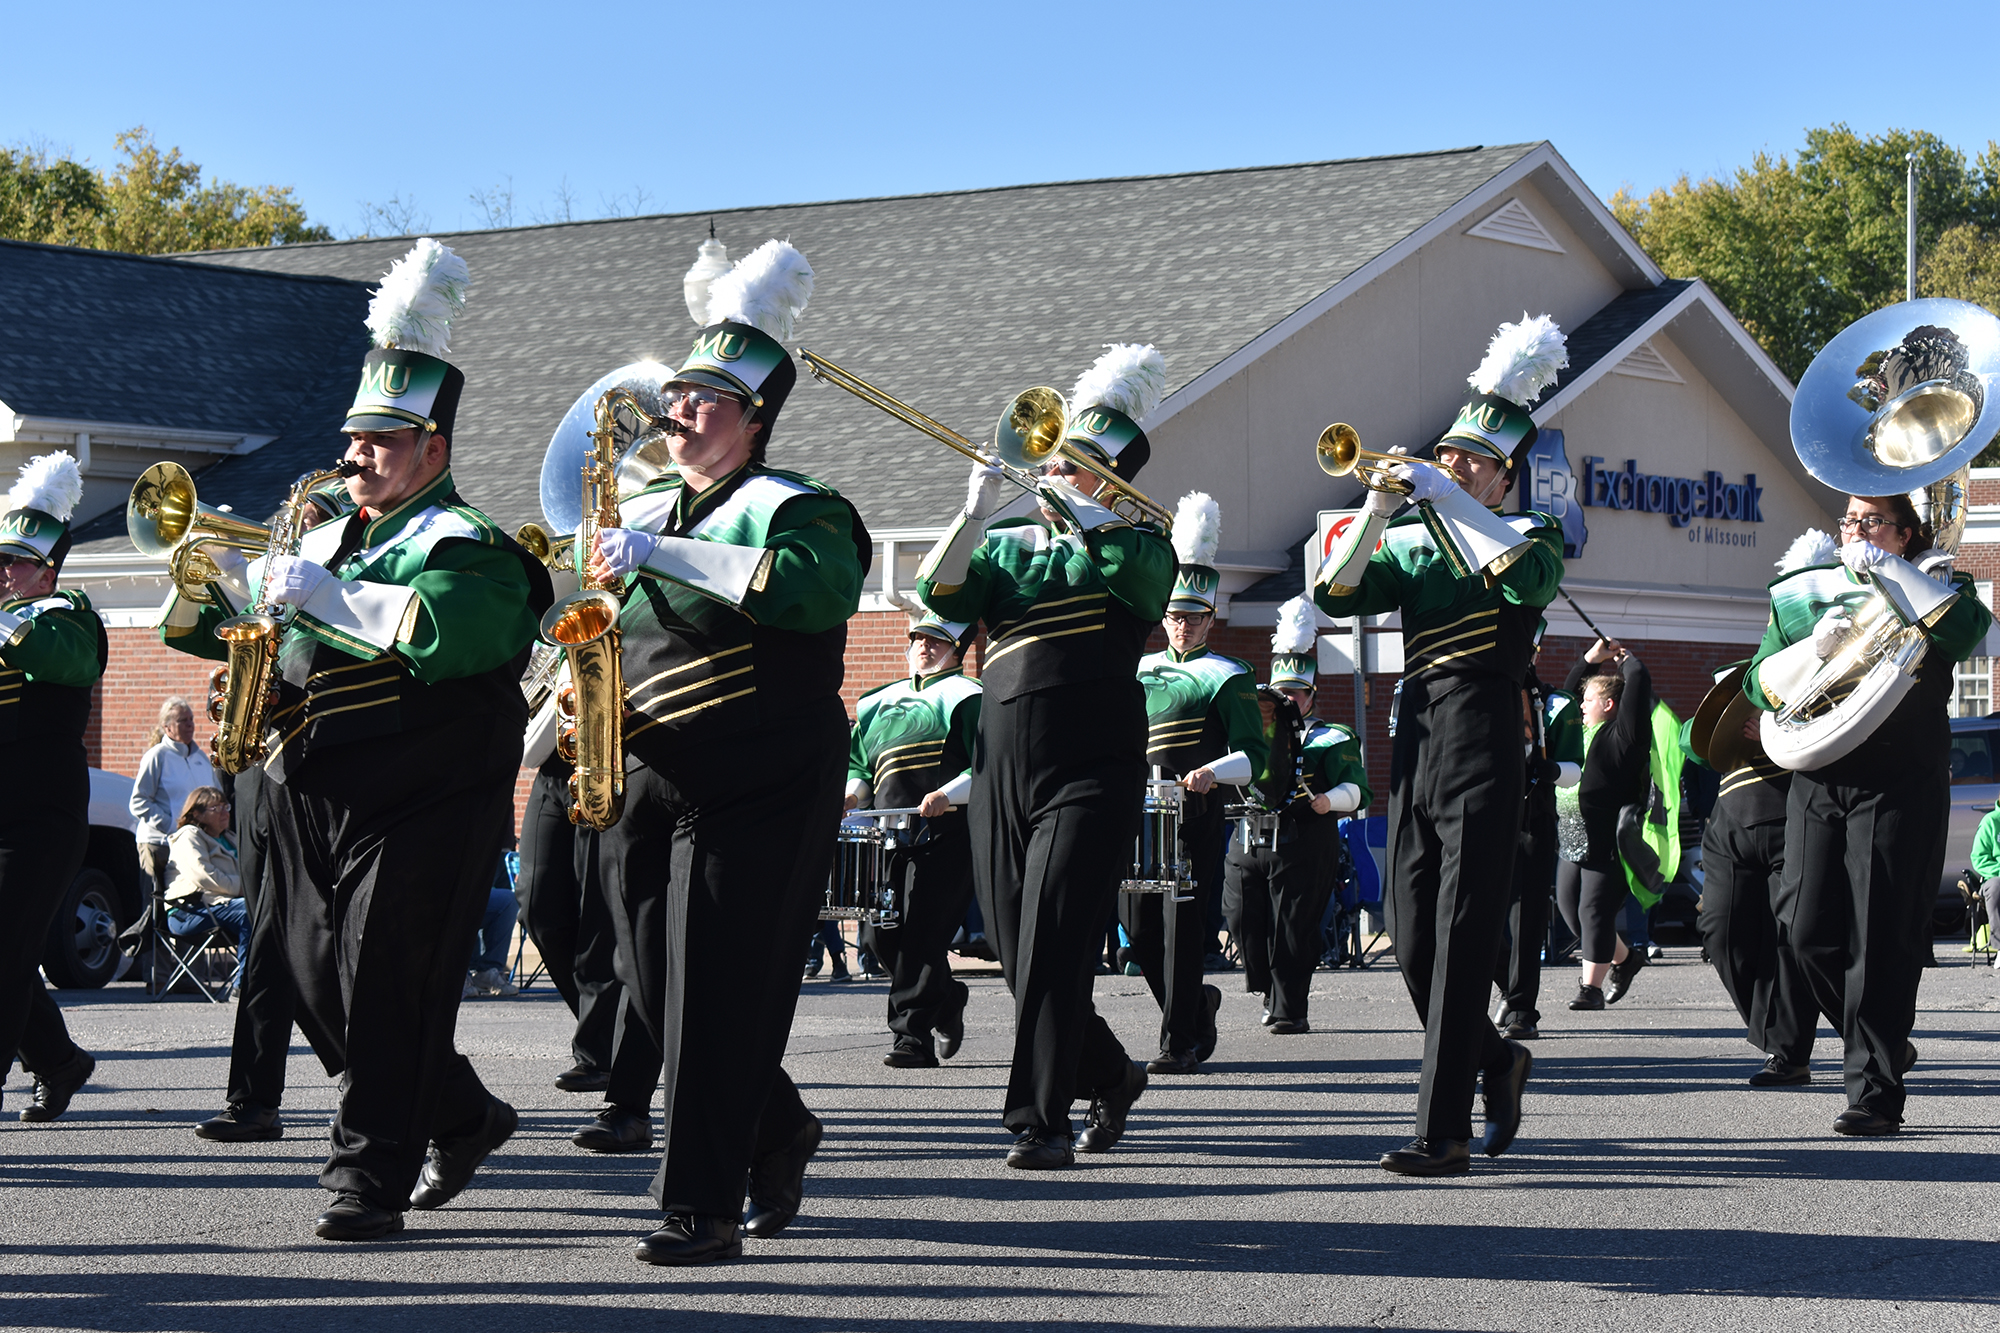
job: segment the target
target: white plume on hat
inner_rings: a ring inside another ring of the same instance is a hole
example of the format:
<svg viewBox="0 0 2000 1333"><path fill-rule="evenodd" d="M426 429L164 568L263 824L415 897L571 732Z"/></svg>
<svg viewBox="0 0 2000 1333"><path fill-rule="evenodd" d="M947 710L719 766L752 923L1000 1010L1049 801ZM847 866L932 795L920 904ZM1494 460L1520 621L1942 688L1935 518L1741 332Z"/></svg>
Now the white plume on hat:
<svg viewBox="0 0 2000 1333"><path fill-rule="evenodd" d="M803 254L787 242L771 239L739 260L728 273L714 279L709 288L707 325L728 321L749 325L782 342L791 337L794 323L811 299L815 274Z"/></svg>
<svg viewBox="0 0 2000 1333"><path fill-rule="evenodd" d="M1774 564L1781 572L1788 573L1808 566L1829 563L1837 558L1838 547L1833 537L1817 528L1809 528L1797 538Z"/></svg>
<svg viewBox="0 0 2000 1333"><path fill-rule="evenodd" d="M1137 422L1151 413L1166 395L1167 373L1163 355L1151 344L1109 344L1093 365L1076 382L1069 400L1073 412L1097 406L1108 407Z"/></svg>
<svg viewBox="0 0 2000 1333"><path fill-rule="evenodd" d="M1296 596L1280 606L1271 642L1273 653L1279 655L1299 656L1314 652L1318 634L1317 610L1306 596Z"/></svg>
<svg viewBox="0 0 2000 1333"><path fill-rule="evenodd" d="M1526 409L1556 380L1558 372L1569 364L1565 334L1548 315L1529 317L1524 310L1521 322L1501 324L1479 366L1467 379L1476 391L1501 396Z"/></svg>
<svg viewBox="0 0 2000 1333"><path fill-rule="evenodd" d="M1177 557L1182 564L1212 566L1219 549L1220 533L1219 504L1207 493L1193 492L1182 497L1178 502L1173 522L1172 541Z"/></svg>
<svg viewBox="0 0 2000 1333"><path fill-rule="evenodd" d="M409 252L395 262L372 297L366 322L378 347L403 349L441 358L447 356L451 322L464 308L470 277L465 260L433 238L420 238Z"/></svg>
<svg viewBox="0 0 2000 1333"><path fill-rule="evenodd" d="M61 522L67 522L82 497L82 483L77 462L68 452L59 450L51 454L34 457L20 469L19 479L12 485L7 497L7 509L33 509L50 515Z"/></svg>

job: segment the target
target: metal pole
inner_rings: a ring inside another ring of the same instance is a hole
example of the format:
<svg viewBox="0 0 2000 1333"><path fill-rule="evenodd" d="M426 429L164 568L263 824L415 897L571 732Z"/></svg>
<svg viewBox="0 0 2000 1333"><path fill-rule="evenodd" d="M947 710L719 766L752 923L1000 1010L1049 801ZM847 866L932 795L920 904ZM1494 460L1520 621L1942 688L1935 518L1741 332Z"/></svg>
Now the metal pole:
<svg viewBox="0 0 2000 1333"><path fill-rule="evenodd" d="M1353 620L1354 699L1355 703L1355 732L1364 767L1367 761L1367 740L1365 644L1364 619L1358 615Z"/></svg>
<svg viewBox="0 0 2000 1333"><path fill-rule="evenodd" d="M1917 300L1917 218L1918 178L1917 169L1918 155L1913 151L1906 154L1907 170L1906 197L1906 300Z"/></svg>

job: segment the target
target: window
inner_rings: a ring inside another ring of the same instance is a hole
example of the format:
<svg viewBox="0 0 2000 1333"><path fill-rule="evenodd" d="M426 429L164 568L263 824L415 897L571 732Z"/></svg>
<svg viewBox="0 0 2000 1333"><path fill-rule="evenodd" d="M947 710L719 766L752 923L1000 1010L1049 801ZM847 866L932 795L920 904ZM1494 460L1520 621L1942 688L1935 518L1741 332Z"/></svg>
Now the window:
<svg viewBox="0 0 2000 1333"><path fill-rule="evenodd" d="M1993 742L1996 732L1991 729L1955 731L1951 737L1951 749L1949 757L1949 768L1952 783L1990 783L1994 781Z"/></svg>
<svg viewBox="0 0 2000 1333"><path fill-rule="evenodd" d="M1953 716L1964 718L1984 717L1992 710L1991 667L1992 659L1985 656L1974 656L1954 667L1954 699Z"/></svg>

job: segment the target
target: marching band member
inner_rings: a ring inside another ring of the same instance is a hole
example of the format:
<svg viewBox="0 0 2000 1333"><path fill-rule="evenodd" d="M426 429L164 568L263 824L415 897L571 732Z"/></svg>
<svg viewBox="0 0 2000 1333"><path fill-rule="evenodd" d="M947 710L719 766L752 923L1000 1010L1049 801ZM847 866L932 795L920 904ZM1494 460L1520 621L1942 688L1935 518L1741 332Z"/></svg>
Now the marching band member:
<svg viewBox="0 0 2000 1333"><path fill-rule="evenodd" d="M279 705L270 715L271 752L264 765L272 840L264 882L298 989L298 1020L329 1073L344 1076L322 1185L336 1196L314 1227L327 1240L366 1240L401 1231L406 1208L438 1208L463 1189L484 1157L513 1134L516 1112L489 1092L452 1041L460 991L497 851L509 829L525 708L517 682L550 588L543 567L457 494L449 464L451 431L465 376L445 360L450 320L462 307L468 276L460 258L427 237L391 268L369 309L374 339L346 425L353 516L306 531L298 555L272 553L250 571L263 599L294 608L278 659ZM214 632L226 609L189 603L172 594L161 622L166 644L201 657L225 656Z"/></svg>
<svg viewBox="0 0 2000 1333"><path fill-rule="evenodd" d="M848 724L840 699L847 620L856 609L873 545L853 505L817 480L765 466L772 430L798 374L782 343L812 292L812 271L799 251L774 239L747 256L709 288L707 323L661 395L681 431L668 444L676 467L622 502L621 527L599 531L589 561L594 578L633 576L620 622L628 705L624 815L596 839L595 856L618 930L617 963L629 997L628 1019L648 1026L664 1052L665 1145L652 1190L666 1221L637 1245L641 1262L681 1266L740 1256L739 1228L758 1238L777 1235L800 1208L805 1170L823 1132L781 1064L799 991L797 942L807 935L825 887L841 810Z"/></svg>
<svg viewBox="0 0 2000 1333"><path fill-rule="evenodd" d="M1315 715L1317 618L1311 602L1301 595L1280 606L1268 685L1257 693L1261 719L1270 741L1265 767L1255 791L1281 817L1267 844L1230 841L1224 899L1232 934L1242 950L1246 991L1264 995L1264 1027L1278 1036L1309 1032L1310 979L1324 952L1322 922L1342 869L1339 817L1365 810L1372 796L1357 741L1349 728L1323 722Z"/></svg>
<svg viewBox="0 0 2000 1333"><path fill-rule="evenodd" d="M1003 1120L1017 1136L1006 1162L1017 1169L1058 1169L1074 1163L1069 1108L1080 1092L1093 1098L1079 1150L1098 1153L1114 1146L1147 1079L1091 1004L1096 957L1143 815L1146 733L1144 692L1135 675L1147 636L1166 608L1175 566L1172 545L1149 527L1130 524L1096 501L1101 479L1061 457L1049 464L1040 518L983 524L1001 506L1001 471L974 464L965 509L919 570L918 593L933 611L954 621L985 621L989 632L970 818L975 893L1015 1001L1016 1031ZM1151 346L1112 346L1077 383L1065 447L1085 452L1122 480L1134 477L1151 452L1138 423L1165 396L1165 362Z"/></svg>
<svg viewBox="0 0 2000 1333"><path fill-rule="evenodd" d="M1217 1046L1216 1014L1222 999L1219 988L1203 983L1203 964L1210 941L1209 904L1219 900L1228 833L1220 784L1247 785L1264 766L1267 746L1250 665L1212 651L1206 643L1214 622L1220 575L1213 565L1219 546L1219 506L1207 494L1191 493L1178 503L1172 537L1178 564L1163 622L1169 647L1139 659L1138 676L1146 692L1149 764L1185 787L1179 849L1192 866L1195 889L1188 902L1169 902L1164 894L1120 894L1119 915L1137 961L1162 1012L1158 1057L1147 1064L1147 1073L1195 1073Z"/></svg>
<svg viewBox="0 0 2000 1333"><path fill-rule="evenodd" d="M1853 749L1824 767L1794 773L1788 795L1783 868L1773 906L1777 920L1820 1012L1835 1021L1845 1047L1845 1089L1850 1105L1833 1122L1836 1133L1875 1137L1898 1131L1905 1108L1904 1076L1917 1058L1910 1036L1921 970L1928 953L1927 923L1942 865L1941 837L1949 796L1948 708L1954 665L1971 654L1993 621L1967 574L1952 572L1948 552L1932 550L1933 535L1906 495L1848 497L1837 558L1783 574L1771 584L1772 618L1745 678L1743 694L1761 709L1772 709L1778 697L1763 688L1762 675L1774 653L1808 640L1817 659L1834 655L1855 633L1853 617L1875 592L1863 575L1873 570L1918 579L1927 574L1956 592L1956 599L1922 630L1929 643L1911 689L1885 720Z"/></svg>
<svg viewBox="0 0 2000 1333"><path fill-rule="evenodd" d="M1760 711L1752 709L1739 690L1748 659L1722 667L1717 674L1718 688L1727 688L1735 703L1716 721L1704 758L1683 741L1683 749L1694 761L1722 772L1718 795L1704 829L1699 923L1705 953L1745 1024L1750 1042L1766 1055L1765 1066L1747 1080L1752 1087L1792 1086L1811 1082L1809 1059L1815 1041L1818 1012L1794 954L1784 947L1773 907L1785 864L1784 829L1792 773L1762 752ZM1777 564L1781 571L1832 560L1836 547L1826 534L1809 530ZM1683 731L1692 739L1694 718Z"/></svg>
<svg viewBox="0 0 2000 1333"><path fill-rule="evenodd" d="M95 1068L94 1058L76 1045L38 970L51 922L83 863L88 843L89 774L83 736L91 711L91 692L108 661L108 639L84 594L55 588L73 539L68 521L83 492L76 460L62 451L30 459L10 491L0 521L0 733L0 767L24 783L31 774L36 799L9 800L0 814L0 902L9 926L0 952L0 1082L17 1058L34 1079L32 1103L19 1114L24 1122L44 1122L60 1116Z"/></svg>
<svg viewBox="0 0 2000 1333"><path fill-rule="evenodd" d="M1550 902L1557 869L1557 799L1559 790L1577 785L1582 773L1583 733L1579 703L1572 694L1544 685L1531 664L1522 682L1524 729L1523 745L1526 760L1523 814L1507 916L1508 939L1496 964L1495 983L1501 995L1497 1024L1503 1037L1518 1041L1537 1040L1542 957L1546 945ZM1537 628L1534 655L1538 661L1546 620Z"/></svg>
<svg viewBox="0 0 2000 1333"><path fill-rule="evenodd" d="M1392 760L1387 909L1399 967L1426 1032L1413 1143L1380 1159L1384 1170L1421 1177L1469 1171L1470 1102L1483 1072L1488 1155L1502 1154L1515 1138L1532 1057L1527 1047L1502 1039L1484 1013L1510 890L1523 795L1521 680L1528 666L1538 614L1557 592L1563 569L1560 529L1551 518L1529 511L1509 521L1529 541L1524 553L1497 575L1458 575L1417 513L1389 522L1402 496L1371 488L1361 515L1314 577L1314 601L1331 616L1402 612L1407 662ZM1515 461L1536 434L1528 407L1567 361L1561 331L1545 317L1502 326L1470 381L1476 391L1434 450L1435 466L1397 465L1414 501L1445 499L1460 489L1475 503L1494 509L1505 499Z"/></svg>
<svg viewBox="0 0 2000 1333"><path fill-rule="evenodd" d="M889 967L888 1024L895 1041L883 1064L903 1068L932 1067L956 1054L963 1039L967 987L952 978L946 952L972 898L971 853L963 808L969 796L981 698L979 682L963 676L962 660L975 628L926 613L908 630L910 676L861 696L850 741L846 808L919 808L922 821L919 840L896 853L895 872L903 890L897 928L873 931L875 953Z"/></svg>

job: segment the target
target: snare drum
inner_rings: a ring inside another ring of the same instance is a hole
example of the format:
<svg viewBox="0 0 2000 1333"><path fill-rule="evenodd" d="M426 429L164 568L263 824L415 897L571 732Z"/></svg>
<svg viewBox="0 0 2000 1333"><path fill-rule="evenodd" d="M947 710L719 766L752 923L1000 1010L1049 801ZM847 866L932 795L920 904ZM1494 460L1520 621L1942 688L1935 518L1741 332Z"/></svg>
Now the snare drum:
<svg viewBox="0 0 2000 1333"><path fill-rule="evenodd" d="M1180 853L1180 836L1184 791L1177 781L1157 779L1148 781L1141 829L1137 839L1131 875L1120 883L1122 893L1157 893L1171 896L1174 901L1191 901L1195 887L1190 864Z"/></svg>
<svg viewBox="0 0 2000 1333"><path fill-rule="evenodd" d="M825 901L819 913L819 920L851 920L892 929L899 921L895 889L890 877L892 855L898 843L895 831L877 827L873 822L845 822L839 830Z"/></svg>
<svg viewBox="0 0 2000 1333"><path fill-rule="evenodd" d="M1234 840L1245 853L1257 848L1275 847L1279 826L1282 816L1261 806L1247 803L1225 806L1225 816L1238 824Z"/></svg>

